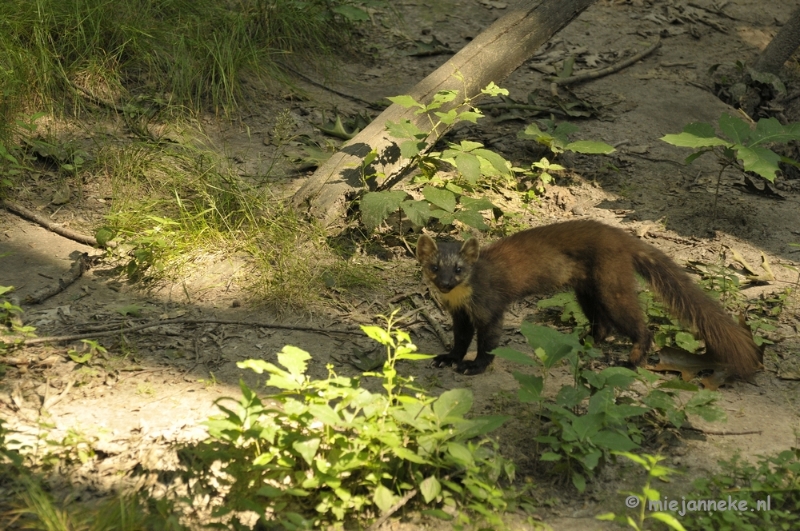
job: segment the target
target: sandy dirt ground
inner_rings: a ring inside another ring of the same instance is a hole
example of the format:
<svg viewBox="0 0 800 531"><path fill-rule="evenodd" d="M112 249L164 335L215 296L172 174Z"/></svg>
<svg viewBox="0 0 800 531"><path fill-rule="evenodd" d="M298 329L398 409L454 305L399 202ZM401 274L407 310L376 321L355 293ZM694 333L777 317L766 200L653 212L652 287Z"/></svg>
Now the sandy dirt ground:
<svg viewBox="0 0 800 531"><path fill-rule="evenodd" d="M781 200L744 191L742 174L730 169L722 177L716 217L712 213L718 166L710 155L685 166L687 152L658 140L694 121L715 122L723 112L736 112L714 95L710 67L751 60L769 41L796 4L786 1L736 0L717 13L709 1L597 2L551 40L542 52L501 83L518 100L550 91L542 72L548 59L577 55L577 68L605 66L661 37L660 49L623 71L571 88L571 96L595 107L591 117L577 120L581 138L600 140L618 147L610 157L563 156L574 177L550 185L540 205L522 214L523 225L536 225L577 218L596 219L637 233L679 262L719 263L722 251L734 249L755 266L766 256L777 278L769 285L742 288L749 298L783 289L796 281L797 273L786 267L798 263L797 249L788 244L800 241L800 180L778 179ZM347 361L352 349L373 349L366 337L207 323L164 326L100 339L109 354L81 367L66 354L76 343L31 347L2 356L5 374L0 384L0 416L9 420L8 427L34 437L42 420L53 425L55 439L75 430L94 439L97 457L68 476L85 498L122 486L142 487L158 480L132 471L175 466L169 443L196 440L205 434L199 423L215 412L213 401L222 396L237 396L240 377L257 386L260 380L236 368L236 362L250 358L272 360L283 345L292 344L312 352L311 375L324 376L329 362L343 375L359 372ZM339 296L305 314L275 315L247 300L232 280L240 264L210 260L183 281L147 292L116 277L108 264L98 261L81 279L40 305L25 304L26 297L66 274L76 253L101 254L0 209L0 285L14 285L26 319L41 336L70 334L114 322L134 324L165 317L276 322L309 326L355 328L390 310L389 297L422 291L413 257L401 250L380 263L389 290L368 300L353 301ZM649 451L668 454L667 464L687 471L689 479L714 472L717 460L739 452L748 457L784 450L797 444L799 375L792 367L798 351L797 296L768 337L775 342L766 349L765 370L751 383L737 382L720 389L728 423L709 425L692 418L694 427L745 435L711 435L686 429L679 440ZM374 48L362 56L346 58L336 72L310 71L303 73L320 84L369 101L404 93L450 56L411 57L414 41L428 41L432 36L456 51L511 7L501 2L453 0L431 3L409 0L397 3L405 23L370 28ZM244 175L264 175L275 152L269 136L278 114L288 108L300 133L322 138L312 124L322 122L322 111L357 114L364 106L301 80L307 99L252 94L241 122L220 121L210 116L202 120L206 133ZM611 529L593 516L621 508L629 467L609 467L580 496L568 485L555 485L534 471L529 414L497 431L505 453L516 461L521 474L541 484L541 498L550 500L539 516L555 530ZM465 376L419 364L402 366L433 392L468 386L476 395L475 413L516 413L514 364L498 359L485 375ZM20 198L25 205L56 222L78 229L90 227L105 212L105 198L88 183L81 195L62 207L47 204L52 192L31 186ZM454 134L480 141L522 166L543 155L515 134L534 119L523 115L516 119L494 116ZM506 344L524 348L524 338L516 331L523 317L537 319L534 300L514 305L506 320ZM427 325L412 326L413 339L422 352L439 353L443 348ZM305 176L271 174L271 185L287 195L300 186ZM430 302L427 309L447 328L450 320ZM558 369L553 382L568 378L566 370ZM385 528L404 528L397 521Z"/></svg>

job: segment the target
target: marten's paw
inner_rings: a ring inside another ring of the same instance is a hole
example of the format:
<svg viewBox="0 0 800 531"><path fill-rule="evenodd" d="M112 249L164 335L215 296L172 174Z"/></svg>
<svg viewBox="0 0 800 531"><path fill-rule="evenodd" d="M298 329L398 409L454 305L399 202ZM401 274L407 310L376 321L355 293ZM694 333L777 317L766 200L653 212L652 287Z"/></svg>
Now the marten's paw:
<svg viewBox="0 0 800 531"><path fill-rule="evenodd" d="M459 358L454 357L449 354L442 355L438 355L432 360L431 365L432 367L439 368L450 367L457 364L461 361Z"/></svg>
<svg viewBox="0 0 800 531"><path fill-rule="evenodd" d="M477 361L463 361L457 364L456 368L456 372L466 375L476 375L485 372L487 368L491 362L491 359L485 362L476 360Z"/></svg>

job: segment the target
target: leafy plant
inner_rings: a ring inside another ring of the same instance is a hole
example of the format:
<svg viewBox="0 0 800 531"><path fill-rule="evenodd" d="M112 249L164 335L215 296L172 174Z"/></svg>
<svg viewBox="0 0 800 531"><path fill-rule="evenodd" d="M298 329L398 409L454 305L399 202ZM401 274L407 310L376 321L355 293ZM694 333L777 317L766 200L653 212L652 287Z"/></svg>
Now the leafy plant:
<svg viewBox="0 0 800 531"><path fill-rule="evenodd" d="M557 123L550 119L542 119L535 123L528 125L526 129L518 133L518 138L532 140L550 150L556 157L566 151L587 154L609 154L616 150L613 147L605 143L597 141L570 141L568 136L580 130L577 126L567 122ZM550 161L547 157L543 157L537 162L533 162L530 171L522 172L527 175L535 175L537 178L532 190L528 191L528 198L530 199L544 192L545 187L553 181L552 172L564 171L564 167Z"/></svg>
<svg viewBox="0 0 800 531"><path fill-rule="evenodd" d="M587 477L591 477L597 467L614 451L629 451L637 448L643 439L642 428L648 424L660 426L668 423L678 428L685 422L687 414L699 414L709 421L722 418L721 411L713 405L718 395L708 391L698 391L696 386L677 380L670 380L652 388L661 377L641 368L637 372L621 367L610 367L598 372L584 368L587 360L599 356L588 338L581 344L578 332L568 335L562 334L550 328L523 322L520 330L536 355L530 356L510 348L502 347L492 351L497 356L527 365L541 366L543 376L534 376L515 371L513 375L520 385L518 396L522 403L536 403L545 433L534 436L537 446L544 445L545 449L538 453L541 461L554 463L554 470L570 477L574 486L580 491L585 490ZM546 400L543 393L549 370L563 360L567 360L572 369L575 384L562 386L552 403ZM631 384L638 379L651 387L647 395L637 398L630 388ZM678 391L696 391L686 403L682 403Z"/></svg>
<svg viewBox="0 0 800 531"><path fill-rule="evenodd" d="M7 294L13 291L13 286L0 286L0 326L4 335L9 334L27 336L34 336L35 327L23 324L21 317L24 312L21 307L15 304L7 298ZM8 343L0 341L0 350L6 348Z"/></svg>
<svg viewBox="0 0 800 531"><path fill-rule="evenodd" d="M637 373L641 382L647 385L648 393L638 399L640 403L651 409L644 418L657 428L665 426L671 426L678 429L683 426L689 415L696 415L709 422L718 421L724 421L726 417L723 410L716 406L716 402L719 398L719 393L703 389L689 382L685 382L679 378L675 378L665 381L658 375L644 369L638 369ZM687 401L685 392L691 393Z"/></svg>
<svg viewBox="0 0 800 531"><path fill-rule="evenodd" d="M637 531L644 531L646 520L656 520L677 531L685 531L684 527L673 515L663 511L656 511L646 512L650 502L658 502L662 495L650 485L656 479L665 480L670 475L678 473L678 471L658 464L665 459L661 456L643 455L638 455L627 452L614 452L615 455L620 455L642 466L647 472L647 477L641 492L623 492L627 494L626 506L639 509L636 519L625 515L617 515L611 512L596 516L598 520L609 521L615 521L621 524L626 524Z"/></svg>
<svg viewBox="0 0 800 531"><path fill-rule="evenodd" d="M664 305L653 297L653 293L648 290L644 290L639 293L639 300L646 313L650 327L654 328L653 341L659 347L674 345L693 354L701 347L701 343L676 319L669 313Z"/></svg>
<svg viewBox="0 0 800 531"><path fill-rule="evenodd" d="M553 120L543 119L538 121L542 128L535 123L528 125L526 129L518 133L518 138L525 139L530 139L544 146L556 155L568 151L585 154L609 154L616 150L613 147L603 142L582 140L576 141L570 141L568 136L580 130L577 126L568 122L557 123Z"/></svg>
<svg viewBox="0 0 800 531"><path fill-rule="evenodd" d="M745 503L746 510L706 511L688 510L684 522L689 529L713 529L721 531L755 531L763 529L796 529L800 522L800 449L793 448L770 456L760 456L755 464L748 463L737 454L729 460L718 461L722 471L709 478L698 478L693 483L692 492L686 496L688 509L699 500L736 498L738 507Z"/></svg>
<svg viewBox="0 0 800 531"><path fill-rule="evenodd" d="M411 160L422 174L415 182L423 186L421 200L414 200L406 191L386 190L365 193L361 201L362 221L370 231L380 225L391 213L400 209L413 224L420 226L425 225L431 217L446 225L458 220L466 225L483 230L488 228L481 213L494 207L491 202L483 198L467 195L475 191L482 178L511 175L511 165L504 158L477 142L465 141L458 143L448 143L447 149L440 152L425 152L438 141L445 130L457 123L465 121L474 123L484 115L472 103L473 97L467 97L445 113L439 109L455 101L460 92L453 90L438 92L431 103L424 104L407 95L389 98L392 102L407 108L416 108L416 114L424 114L429 118L430 129L425 132L408 119L398 123L388 122L387 129L391 135L399 140L400 155ZM379 176L370 170L370 166L379 155L373 151L365 159L362 165L362 175L366 186L367 180ZM439 172L446 165L456 169L459 178L447 181ZM488 96L508 93L492 83L480 92Z"/></svg>
<svg viewBox="0 0 800 531"><path fill-rule="evenodd" d="M83 348L79 351L72 349L68 350L68 355L72 361L78 364L87 364L91 361L95 354L106 354L107 350L95 340L84 339L80 341L83 343Z"/></svg>
<svg viewBox="0 0 800 531"><path fill-rule="evenodd" d="M537 303L537 309L547 309L561 307L563 310L559 318L563 324L572 321L578 326L582 328L590 324L588 320L583 313L573 291L567 291L555 295L551 297L539 300Z"/></svg>
<svg viewBox="0 0 800 531"><path fill-rule="evenodd" d="M474 440L501 425L506 417L465 418L473 403L470 390L453 389L433 398L413 385L413 379L401 376L395 367L399 361L431 358L417 353L407 333L394 327L393 315L386 318L386 327L361 326L366 334L386 347L387 357L381 372L365 372L364 377L378 379L384 393L369 392L361 383L361 378L340 377L328 365L329 377L315 381L306 375L309 353L288 345L278 354L278 365L261 360L247 360L238 366L270 375L266 385L279 390L263 401L242 381L242 399L223 398L216 402L224 414L207 421L211 438L207 445L196 450L196 456L209 467L200 482L208 490L219 484L224 503L214 513L221 517L234 511L253 510L267 526L277 523L288 529L311 529L333 524L361 522L392 511L416 495L434 507L424 513L468 524L470 517L459 509L469 509L483 516L494 528L503 526L499 515L506 508L505 492L498 482L503 476L513 480L514 466L497 454L497 444L486 438ZM210 467L217 460L222 467Z"/></svg>
<svg viewBox="0 0 800 531"><path fill-rule="evenodd" d="M788 142L800 139L800 122L783 126L776 118L762 118L753 127L742 119L723 113L719 119L718 124L722 135L717 135L712 124L701 122L687 124L681 133L666 135L660 139L675 146L689 148L695 151L684 160L688 164L704 154L710 152L715 154L721 166L716 185L714 209L716 205L722 174L729 167L735 167L758 174L769 182L773 182L779 169L778 162L799 166L797 162L790 158L781 156L768 148L771 144Z"/></svg>

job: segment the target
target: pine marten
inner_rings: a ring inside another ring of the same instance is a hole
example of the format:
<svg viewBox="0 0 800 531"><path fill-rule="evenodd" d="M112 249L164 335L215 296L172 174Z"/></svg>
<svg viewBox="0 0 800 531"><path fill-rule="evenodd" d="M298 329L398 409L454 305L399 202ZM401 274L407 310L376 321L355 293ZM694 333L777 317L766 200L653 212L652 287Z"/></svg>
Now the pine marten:
<svg viewBox="0 0 800 531"><path fill-rule="evenodd" d="M533 294L542 294L566 287L574 289L577 300L591 324L590 333L596 342L603 341L613 328L630 338L633 344L629 360L634 364L642 364L651 345L652 338L638 301L635 273L640 274L675 315L699 333L706 343L706 354L737 377L749 378L761 367L762 353L755 343L750 332L737 324L718 303L707 296L676 263L665 254L620 229L589 220L578 220L549 225L522 231L480 249L474 237L463 243L438 243L424 234L417 242L416 255L425 279L436 288L438 296L453 318L454 343L450 353L434 357L433 365L439 367L455 365L458 372L466 374L483 373L495 357L491 353L499 344L504 313L510 303ZM477 357L473 362L463 360L477 328Z"/></svg>

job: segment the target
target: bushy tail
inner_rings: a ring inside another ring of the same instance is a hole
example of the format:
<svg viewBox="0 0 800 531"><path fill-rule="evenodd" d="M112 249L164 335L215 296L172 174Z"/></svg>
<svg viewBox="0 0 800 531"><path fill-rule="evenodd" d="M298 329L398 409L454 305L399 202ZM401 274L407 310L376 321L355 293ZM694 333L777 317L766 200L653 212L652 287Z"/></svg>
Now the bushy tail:
<svg viewBox="0 0 800 531"><path fill-rule="evenodd" d="M662 252L654 248L646 247L634 251L634 267L645 278L662 300L680 320L696 329L705 341L707 353L712 356L714 360L727 368L731 373L744 379L748 379L762 367L762 352L753 340L751 332L738 325L723 309L719 304L702 291L684 271Z"/></svg>

